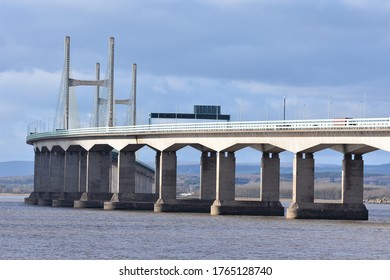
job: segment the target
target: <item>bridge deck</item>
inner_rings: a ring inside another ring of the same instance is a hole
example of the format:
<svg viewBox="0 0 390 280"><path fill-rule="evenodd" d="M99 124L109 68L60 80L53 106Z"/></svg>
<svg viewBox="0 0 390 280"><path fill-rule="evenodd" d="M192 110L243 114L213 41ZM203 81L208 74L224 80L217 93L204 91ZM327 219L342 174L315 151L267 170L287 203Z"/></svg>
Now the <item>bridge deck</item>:
<svg viewBox="0 0 390 280"><path fill-rule="evenodd" d="M372 118L368 119L342 119L320 120L297 120L275 121L228 122L226 123L215 122L209 123L182 123L168 124L148 125L126 126L102 127L90 127L66 130L60 129L53 130L47 129L42 129L33 124L29 126L27 140L28 143L41 138L62 137L69 137L88 134L92 135L97 134L107 135L123 134L128 135L153 134L172 134L184 132L187 133L203 133L246 132L259 132L282 131L286 132L290 131L294 132L301 131L367 131L390 130L390 118Z"/></svg>

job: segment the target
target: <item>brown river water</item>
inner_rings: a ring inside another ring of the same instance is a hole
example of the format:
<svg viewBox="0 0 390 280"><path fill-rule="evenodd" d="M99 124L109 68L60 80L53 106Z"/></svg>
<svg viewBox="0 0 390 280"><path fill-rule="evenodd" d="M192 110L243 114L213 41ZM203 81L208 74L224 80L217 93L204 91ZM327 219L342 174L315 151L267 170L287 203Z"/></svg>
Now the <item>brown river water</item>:
<svg viewBox="0 0 390 280"><path fill-rule="evenodd" d="M390 259L390 204L368 204L369 221L298 220L287 220L282 217L212 216L204 214L170 213L158 213L139 211L112 211L34 206L23 203L24 196L0 196L0 260L27 260L108 260L141 260L160 259L173 260L177 259L190 260L196 259L201 260L216 259L289 260L324 259L329 260L358 259Z"/></svg>

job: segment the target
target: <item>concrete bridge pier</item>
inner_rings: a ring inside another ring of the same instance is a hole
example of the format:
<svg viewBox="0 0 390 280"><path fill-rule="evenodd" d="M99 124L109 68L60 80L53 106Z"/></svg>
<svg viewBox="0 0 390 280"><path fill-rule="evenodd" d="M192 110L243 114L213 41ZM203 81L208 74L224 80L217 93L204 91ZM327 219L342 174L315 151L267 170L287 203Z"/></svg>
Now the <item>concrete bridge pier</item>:
<svg viewBox="0 0 390 280"><path fill-rule="evenodd" d="M66 152L61 149L63 151L55 151L54 153L54 157L52 154L51 159L50 178L51 176L50 184L51 188L55 188L58 193L59 193L57 198L52 200L50 204L56 206L60 206L60 202L64 201L65 185L65 176L66 160L66 156L67 158ZM64 206L66 205L65 203Z"/></svg>
<svg viewBox="0 0 390 280"><path fill-rule="evenodd" d="M284 216L284 209L279 200L279 186L280 160L278 154L263 153L262 159L261 186L260 185L261 192L260 199L247 201L235 199L235 156L233 152L226 153L219 153L217 157L217 171L216 194L216 199L211 207L210 215L244 215L279 216Z"/></svg>
<svg viewBox="0 0 390 280"><path fill-rule="evenodd" d="M364 174L364 162L361 154L356 154L353 155L349 154L345 154L342 165L342 195L343 213L346 217L350 219L363 220L368 220L368 211L366 207L363 203L363 190L364 182L363 184Z"/></svg>
<svg viewBox="0 0 390 280"><path fill-rule="evenodd" d="M40 181L39 182L38 186L34 186L34 190L37 190L36 199L34 202L36 201L37 206L38 205L51 205L50 192L50 151L45 147L43 147L39 156L39 160L40 162L38 170L38 171L33 172L36 174L33 175L37 176L37 178L36 182Z"/></svg>
<svg viewBox="0 0 390 280"><path fill-rule="evenodd" d="M213 215L234 214L235 206L235 162L236 164L234 152L218 152L216 160L216 198L210 208L210 214Z"/></svg>
<svg viewBox="0 0 390 280"><path fill-rule="evenodd" d="M162 151L159 155L159 197L157 201L154 206L154 212L172 212L175 210L176 202L176 192L177 170L177 157L176 152L172 151Z"/></svg>
<svg viewBox="0 0 390 280"><path fill-rule="evenodd" d="M104 202L104 210L113 210L117 209L122 210L154 210L154 204L158 198L155 193L136 193L136 160L135 151L129 150L123 150L118 153L118 159L117 188L114 193L110 201Z"/></svg>
<svg viewBox="0 0 390 280"><path fill-rule="evenodd" d="M216 162L217 156L216 152L202 152L200 166L200 196L201 200L207 200L211 202L210 205L212 204L216 196Z"/></svg>
<svg viewBox="0 0 390 280"><path fill-rule="evenodd" d="M86 165L87 155L86 150L79 146L72 146L65 152L64 171L64 192L62 192L58 198L52 201L52 205L56 207L74 207L74 201L80 199L83 192L85 192L86 182Z"/></svg>
<svg viewBox="0 0 390 280"><path fill-rule="evenodd" d="M216 187L211 185L215 176L215 154L202 153L201 162L201 180L202 184L201 199L191 199L185 198L181 199L177 199L176 195L177 177L177 159L176 152L172 151L162 151L160 154L159 169L159 198L154 206L154 212L186 212L209 213L210 209L210 206L215 198L212 188Z"/></svg>
<svg viewBox="0 0 390 280"><path fill-rule="evenodd" d="M50 159L50 191L59 193L64 191L64 176L65 156L65 152L62 148L58 146L54 146L51 152Z"/></svg>
<svg viewBox="0 0 390 280"><path fill-rule="evenodd" d="M35 149L34 150L34 171L33 192L27 197L24 200L25 203L33 204L37 205L38 204L38 200L41 189L40 179L40 175L42 171L41 168L41 151L37 148Z"/></svg>
<svg viewBox="0 0 390 280"><path fill-rule="evenodd" d="M286 218L290 219L299 218L320 218L323 209L318 209L314 203L314 184L315 166L314 157L312 153L295 153L293 161L293 201L287 210Z"/></svg>
<svg viewBox="0 0 390 280"><path fill-rule="evenodd" d="M279 200L280 194L280 159L278 153L263 153L261 161L261 172L260 187L261 215L280 216L284 216L284 208L281 204Z"/></svg>
<svg viewBox="0 0 390 280"><path fill-rule="evenodd" d="M160 186L160 162L161 152L159 151L156 152L155 161L155 168L154 183L152 186L152 192L157 194L159 198Z"/></svg>
<svg viewBox="0 0 390 280"><path fill-rule="evenodd" d="M112 148L107 145L95 145L95 147L88 151L87 155L87 159L86 190L82 195L80 200L74 200L74 208L104 208L104 201L110 201L112 197L113 193L111 191L111 179L112 157Z"/></svg>
<svg viewBox="0 0 390 280"><path fill-rule="evenodd" d="M34 190L29 197L25 199L25 203L35 204L42 206L52 206L52 201L58 198L63 190L63 179L64 181L63 165L65 156L63 149L56 145L51 151L47 147L43 147L40 152L38 148L35 150L34 175Z"/></svg>
<svg viewBox="0 0 390 280"><path fill-rule="evenodd" d="M363 161L361 155L354 155L353 159L351 154L344 154L342 178L342 194L343 198L341 203L314 203L314 161L313 154L309 153L297 153L294 158L293 181L293 202L287 210L287 219L334 219L357 220L368 220L368 212L363 203Z"/></svg>
<svg viewBox="0 0 390 280"><path fill-rule="evenodd" d="M53 200L57 199L63 191L64 183L64 174L63 169L65 157L65 153L62 148L58 146L54 146L50 152L45 146L42 150L44 151L43 157L40 158L41 164L40 174L39 178L40 182L40 191L38 199L38 206L51 206Z"/></svg>

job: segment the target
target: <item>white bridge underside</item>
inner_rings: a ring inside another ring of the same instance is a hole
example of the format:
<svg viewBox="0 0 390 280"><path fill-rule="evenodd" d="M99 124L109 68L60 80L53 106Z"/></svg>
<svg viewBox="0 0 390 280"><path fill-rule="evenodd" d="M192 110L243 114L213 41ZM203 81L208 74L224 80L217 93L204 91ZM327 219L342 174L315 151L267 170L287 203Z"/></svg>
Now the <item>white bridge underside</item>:
<svg viewBox="0 0 390 280"><path fill-rule="evenodd" d="M283 151L313 153L329 148L344 154L349 153L363 154L377 150L390 151L390 122L388 118L381 119L360 119L293 121L254 122L210 123L147 125L120 127L103 127L60 130L50 132L34 133L30 130L27 142L38 148L59 145L65 150L71 145L80 145L88 151L94 144L108 144L115 149L120 150L129 145L146 145L156 150L163 151L176 151L188 145L202 151L220 151L233 152L246 147L251 147L260 151L278 153Z"/></svg>

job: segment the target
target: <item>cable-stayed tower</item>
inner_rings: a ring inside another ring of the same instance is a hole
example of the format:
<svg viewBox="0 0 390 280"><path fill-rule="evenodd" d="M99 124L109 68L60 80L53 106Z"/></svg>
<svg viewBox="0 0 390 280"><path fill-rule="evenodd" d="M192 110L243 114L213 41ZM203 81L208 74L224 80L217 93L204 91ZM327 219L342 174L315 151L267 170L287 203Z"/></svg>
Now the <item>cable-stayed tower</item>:
<svg viewBox="0 0 390 280"><path fill-rule="evenodd" d="M76 100L72 93L71 88L78 86L96 86L95 109L93 115L94 120L92 126L114 126L114 45L114 38L111 37L109 41L109 53L107 75L106 79L100 80L100 64L96 64L96 80L82 80L71 78L70 57L70 37L66 35L64 49L65 55L64 66L60 91L55 121L55 129L66 129L77 128L79 124L76 120L78 117L78 112L75 101L72 101L72 99ZM103 91L100 91L100 87L103 87Z"/></svg>

